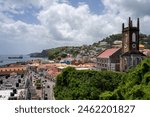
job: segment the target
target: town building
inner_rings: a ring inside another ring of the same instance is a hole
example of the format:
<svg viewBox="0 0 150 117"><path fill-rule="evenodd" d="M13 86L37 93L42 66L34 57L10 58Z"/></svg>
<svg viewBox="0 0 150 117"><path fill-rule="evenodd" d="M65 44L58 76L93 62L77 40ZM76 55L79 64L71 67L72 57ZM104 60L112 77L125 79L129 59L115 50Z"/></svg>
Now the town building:
<svg viewBox="0 0 150 117"><path fill-rule="evenodd" d="M24 98L24 94L21 93L24 92L24 89L18 89L16 93L16 95L15 93L14 95L12 90L0 90L0 100L9 100L11 97L12 100L16 100L23 99ZM12 93L13 95L12 97Z"/></svg>
<svg viewBox="0 0 150 117"><path fill-rule="evenodd" d="M0 68L0 75L5 75L18 74L22 74L26 73L26 67L24 66L17 66L19 67L15 66L17 67L4 67Z"/></svg>
<svg viewBox="0 0 150 117"><path fill-rule="evenodd" d="M139 51L139 30L140 32L139 25L139 17L137 20L137 27L133 26L131 18L129 17L128 27L124 27L124 22L122 25L122 33L123 37L122 40L123 44L122 42L122 53L120 57L120 71L127 71L129 68L134 67L141 62L141 61L145 56L144 54Z"/></svg>
<svg viewBox="0 0 150 117"><path fill-rule="evenodd" d="M101 70L121 71L126 71L130 68L135 66L141 62L141 60L146 56L141 52L139 50L139 30L140 32L139 25L139 17L137 20L137 27L133 26L131 18L129 17L128 27L124 27L124 22L122 25L122 46L121 48L115 47L117 48L113 48L107 49L100 53L97 57L97 68Z"/></svg>
<svg viewBox="0 0 150 117"><path fill-rule="evenodd" d="M142 52L145 56L146 55L147 58L150 58L150 49L143 49Z"/></svg>
<svg viewBox="0 0 150 117"><path fill-rule="evenodd" d="M114 40L112 47L115 48L121 48L122 46L122 41L116 40L115 42Z"/></svg>
<svg viewBox="0 0 150 117"><path fill-rule="evenodd" d="M107 49L100 53L97 57L97 68L101 70L106 70L115 71L119 71L119 64L120 60L119 57L121 53L121 48L110 48L112 49Z"/></svg>

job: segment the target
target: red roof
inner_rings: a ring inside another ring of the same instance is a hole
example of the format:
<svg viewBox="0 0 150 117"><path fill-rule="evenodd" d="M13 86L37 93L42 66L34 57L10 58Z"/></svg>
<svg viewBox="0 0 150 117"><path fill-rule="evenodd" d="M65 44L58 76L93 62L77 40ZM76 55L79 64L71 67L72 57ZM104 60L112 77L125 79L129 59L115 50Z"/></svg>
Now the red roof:
<svg viewBox="0 0 150 117"><path fill-rule="evenodd" d="M145 49L142 51L146 52L150 52L150 49Z"/></svg>
<svg viewBox="0 0 150 117"><path fill-rule="evenodd" d="M57 66L50 66L52 67L48 69L47 72L50 76L55 77L59 74L60 74L60 73L56 67Z"/></svg>
<svg viewBox="0 0 150 117"><path fill-rule="evenodd" d="M121 48L110 48L112 49L107 49L104 51L99 55L98 54L98 58L108 58L120 49Z"/></svg>

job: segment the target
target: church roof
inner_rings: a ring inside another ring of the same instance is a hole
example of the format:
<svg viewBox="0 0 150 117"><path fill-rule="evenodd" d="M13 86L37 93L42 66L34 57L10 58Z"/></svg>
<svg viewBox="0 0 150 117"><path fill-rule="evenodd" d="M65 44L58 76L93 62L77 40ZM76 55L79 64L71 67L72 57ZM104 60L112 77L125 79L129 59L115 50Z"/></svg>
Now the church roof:
<svg viewBox="0 0 150 117"><path fill-rule="evenodd" d="M110 48L112 49L107 49L103 51L103 52L99 54L97 58L108 58L119 50L121 48Z"/></svg>
<svg viewBox="0 0 150 117"><path fill-rule="evenodd" d="M139 51L130 51L125 53L124 53L120 56L130 56L131 54L136 55L146 56L144 54Z"/></svg>

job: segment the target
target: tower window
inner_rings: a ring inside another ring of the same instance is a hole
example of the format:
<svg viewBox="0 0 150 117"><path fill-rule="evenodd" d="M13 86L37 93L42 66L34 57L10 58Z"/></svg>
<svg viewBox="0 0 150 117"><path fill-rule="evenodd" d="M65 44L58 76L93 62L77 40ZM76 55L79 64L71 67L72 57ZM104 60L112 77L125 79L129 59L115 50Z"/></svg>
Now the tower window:
<svg viewBox="0 0 150 117"><path fill-rule="evenodd" d="M134 32L132 35L132 42L136 42L136 34Z"/></svg>

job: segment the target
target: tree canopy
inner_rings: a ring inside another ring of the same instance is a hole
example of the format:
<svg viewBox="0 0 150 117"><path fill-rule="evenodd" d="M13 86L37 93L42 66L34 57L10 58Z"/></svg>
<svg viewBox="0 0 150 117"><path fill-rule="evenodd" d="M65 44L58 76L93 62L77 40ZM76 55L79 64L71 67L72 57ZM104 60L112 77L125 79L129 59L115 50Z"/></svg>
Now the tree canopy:
<svg viewBox="0 0 150 117"><path fill-rule="evenodd" d="M69 67L64 70L61 74L57 76L57 80L55 90L54 88L55 94L55 98L58 99L81 100L85 100L83 99L90 100L99 100L97 99L106 100L127 100L132 99L130 100L143 99L150 99L150 59L145 59L136 67L131 69L126 73L120 73L108 71L85 70L78 71L73 68Z"/></svg>
<svg viewBox="0 0 150 117"><path fill-rule="evenodd" d="M75 68L68 67L59 75L57 77L57 81L55 89L55 98L58 99L68 99L72 100L77 99L91 99L95 100L99 99L99 95L104 92L107 91L114 91L114 89L116 89L118 85L121 81L121 78L122 74L108 71L104 71L88 70L83 70L79 71L74 69Z"/></svg>

